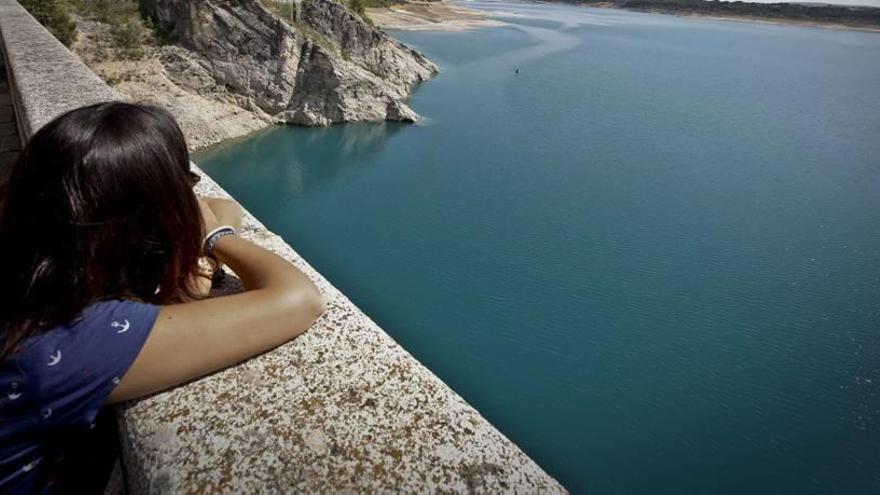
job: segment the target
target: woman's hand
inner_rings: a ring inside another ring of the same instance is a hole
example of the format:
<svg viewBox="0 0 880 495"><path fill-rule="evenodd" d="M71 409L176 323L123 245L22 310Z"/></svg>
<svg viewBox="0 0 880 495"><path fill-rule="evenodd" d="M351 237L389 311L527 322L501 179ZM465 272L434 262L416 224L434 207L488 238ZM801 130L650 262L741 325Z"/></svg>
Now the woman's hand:
<svg viewBox="0 0 880 495"><path fill-rule="evenodd" d="M238 204L229 200L206 198L197 198L200 209L204 226L203 237L216 228L225 225L229 225L239 230L241 226L242 210ZM199 273L193 275L190 284L190 289L197 298L204 298L209 295L212 287L213 276L216 271L224 269L216 260L202 256L199 260Z"/></svg>
<svg viewBox="0 0 880 495"><path fill-rule="evenodd" d="M221 225L211 207L205 198L198 197L197 199L201 212L203 227L202 238L209 232Z"/></svg>
<svg viewBox="0 0 880 495"><path fill-rule="evenodd" d="M215 218L218 226L227 225L234 227L238 231L240 231L243 217L243 210L239 204L229 199L209 198L205 198L201 200L209 207Z"/></svg>

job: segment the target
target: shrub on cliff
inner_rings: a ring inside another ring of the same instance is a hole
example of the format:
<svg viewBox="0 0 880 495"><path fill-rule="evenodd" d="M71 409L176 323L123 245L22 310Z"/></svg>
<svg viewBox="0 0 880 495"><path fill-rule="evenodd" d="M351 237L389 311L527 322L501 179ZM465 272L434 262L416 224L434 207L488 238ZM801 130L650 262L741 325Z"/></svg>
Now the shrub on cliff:
<svg viewBox="0 0 880 495"><path fill-rule="evenodd" d="M134 0L74 0L79 14L83 16L109 25L114 42L131 58L140 58L143 54L143 45L151 34L141 15L138 2Z"/></svg>
<svg viewBox="0 0 880 495"><path fill-rule="evenodd" d="M76 14L109 25L113 40L129 57L138 58L143 54L143 45L152 33L140 14L138 0L20 0L21 4L42 24L63 43L68 46L72 45L76 38L76 23L72 14Z"/></svg>
<svg viewBox="0 0 880 495"><path fill-rule="evenodd" d="M349 4L352 9L353 10L362 17L362 18L366 16L366 11L365 13L366 5L366 0L349 0Z"/></svg>
<svg viewBox="0 0 880 495"><path fill-rule="evenodd" d="M64 44L69 46L75 41L76 35L76 25L70 14L70 5L64 0L20 0L21 5L26 9L57 38Z"/></svg>
<svg viewBox="0 0 880 495"><path fill-rule="evenodd" d="M296 20L296 4L293 2L285 2L277 0L260 0L262 4L268 8L276 15L291 24L293 24Z"/></svg>

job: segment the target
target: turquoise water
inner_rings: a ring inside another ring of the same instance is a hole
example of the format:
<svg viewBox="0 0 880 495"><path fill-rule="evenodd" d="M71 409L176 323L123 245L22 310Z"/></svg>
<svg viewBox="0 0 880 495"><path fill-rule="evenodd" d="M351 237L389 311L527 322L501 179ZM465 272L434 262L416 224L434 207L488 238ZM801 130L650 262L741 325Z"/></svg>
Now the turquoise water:
<svg viewBox="0 0 880 495"><path fill-rule="evenodd" d="M663 493L880 493L880 34L703 20L552 5L478 3L510 23L504 27L457 33L397 33L441 65L442 74L418 90L410 103L426 120L420 125L362 124L320 129L278 128L209 151L196 158L203 167L408 349L575 493L618 494Z"/></svg>

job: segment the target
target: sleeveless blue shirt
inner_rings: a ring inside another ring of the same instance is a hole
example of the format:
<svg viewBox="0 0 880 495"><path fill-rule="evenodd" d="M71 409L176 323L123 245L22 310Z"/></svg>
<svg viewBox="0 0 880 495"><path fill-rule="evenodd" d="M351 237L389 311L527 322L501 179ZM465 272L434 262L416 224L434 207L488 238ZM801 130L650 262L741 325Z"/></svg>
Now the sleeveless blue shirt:
<svg viewBox="0 0 880 495"><path fill-rule="evenodd" d="M110 393L135 360L156 320L160 307L132 301L106 301L89 306L76 320L27 340L8 358L0 364L0 493L45 493L52 484L53 465L61 460L59 450L52 444L59 439L94 428L96 416Z"/></svg>

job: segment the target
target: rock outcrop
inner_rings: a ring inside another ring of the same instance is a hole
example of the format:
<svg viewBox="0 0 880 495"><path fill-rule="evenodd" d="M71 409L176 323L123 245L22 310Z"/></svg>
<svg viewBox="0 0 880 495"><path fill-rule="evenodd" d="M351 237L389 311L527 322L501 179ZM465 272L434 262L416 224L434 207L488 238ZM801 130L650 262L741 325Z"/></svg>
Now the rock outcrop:
<svg viewBox="0 0 880 495"><path fill-rule="evenodd" d="M126 99L130 101L153 104L164 108L174 116L182 130L191 149L198 150L217 143L249 134L272 124L276 120L258 109L244 109L241 104L247 104L247 98L224 91L202 94L180 86L173 82L161 60L164 47L146 43L143 56L134 58L127 57L114 40L111 25L90 19L76 17L78 37L72 48L76 55Z"/></svg>
<svg viewBox="0 0 880 495"><path fill-rule="evenodd" d="M423 56L370 25L344 6L331 0L299 0L290 7L294 14L288 23L255 0L141 0L142 8L173 43L160 48L159 58L169 78L178 86L201 95L215 97L278 121L314 126L328 125L335 122L392 120L415 121L419 116L404 102L415 86L436 74L436 66Z"/></svg>

